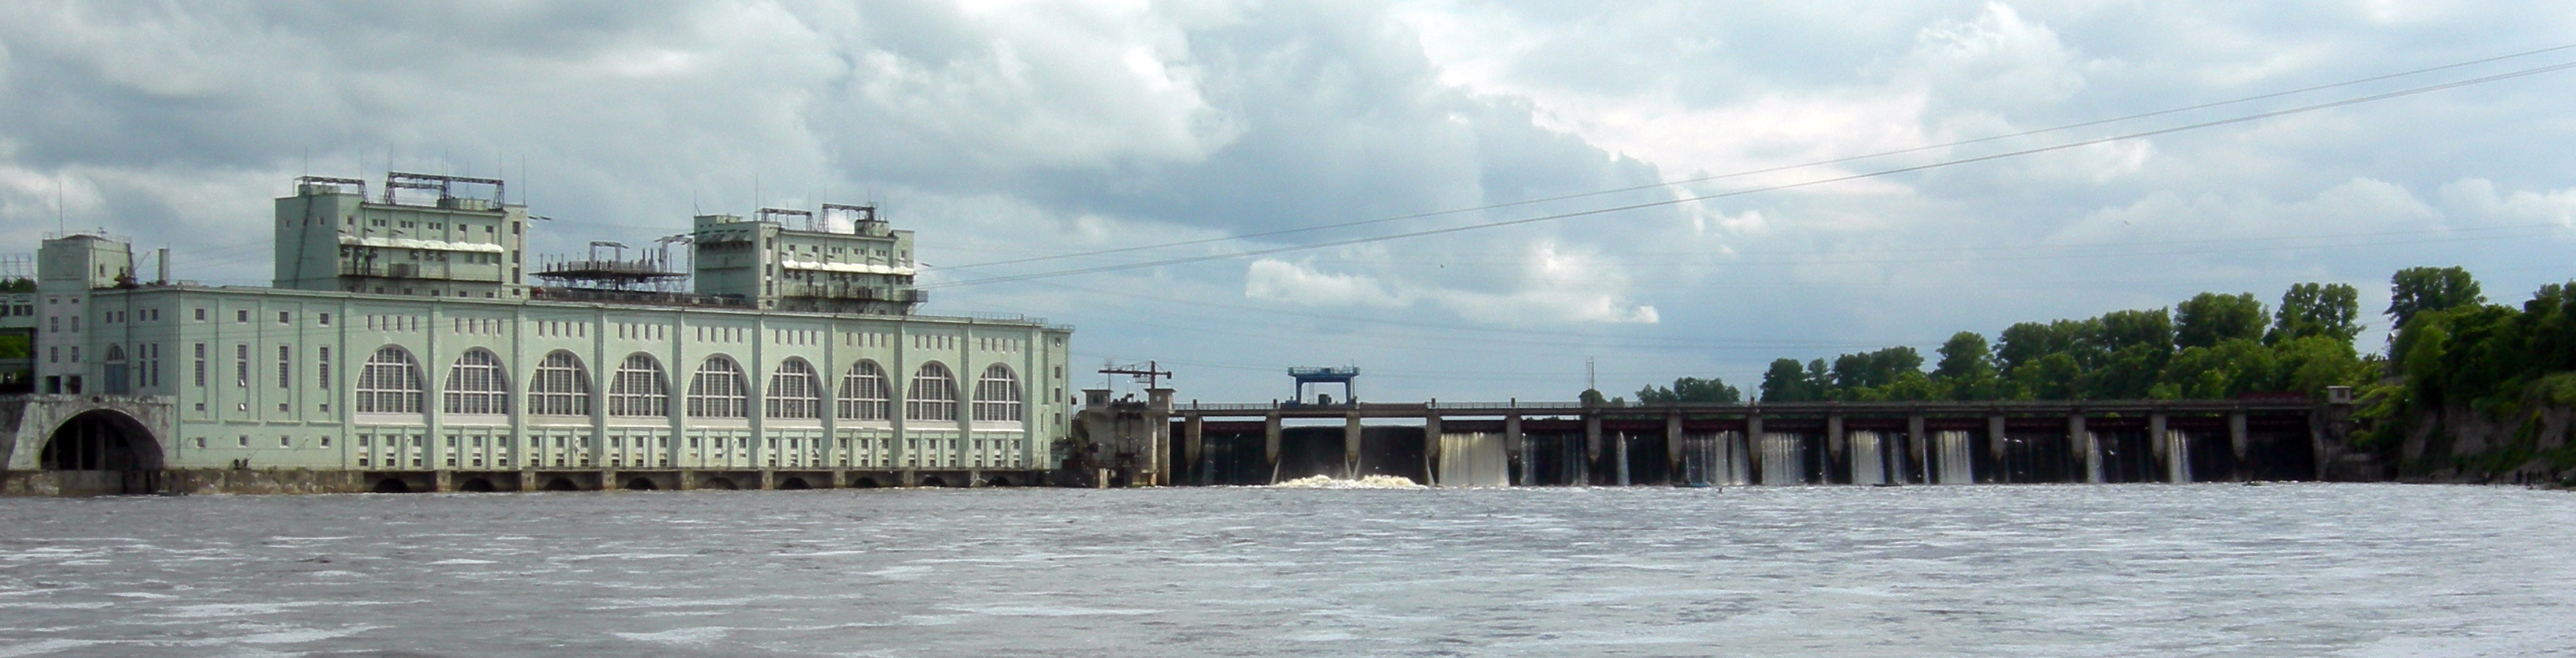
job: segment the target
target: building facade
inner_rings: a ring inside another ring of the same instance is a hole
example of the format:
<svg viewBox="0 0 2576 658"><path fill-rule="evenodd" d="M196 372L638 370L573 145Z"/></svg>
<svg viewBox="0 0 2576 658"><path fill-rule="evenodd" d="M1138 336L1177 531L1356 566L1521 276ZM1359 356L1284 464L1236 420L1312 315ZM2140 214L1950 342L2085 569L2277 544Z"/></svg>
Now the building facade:
<svg viewBox="0 0 2576 658"><path fill-rule="evenodd" d="M526 210L499 199L465 199L443 186L433 200L370 199L358 181L306 178L278 206L276 288L212 287L138 278L130 245L105 235L66 235L43 243L29 313L0 316L0 327L33 335L31 388L0 412L11 490L26 493L157 490L463 490L1025 484L1053 467L1051 449L1066 431L1069 327L1024 319L915 315L909 231L890 231L871 212L845 232L724 216L697 217L694 292L655 296L526 285Z"/></svg>

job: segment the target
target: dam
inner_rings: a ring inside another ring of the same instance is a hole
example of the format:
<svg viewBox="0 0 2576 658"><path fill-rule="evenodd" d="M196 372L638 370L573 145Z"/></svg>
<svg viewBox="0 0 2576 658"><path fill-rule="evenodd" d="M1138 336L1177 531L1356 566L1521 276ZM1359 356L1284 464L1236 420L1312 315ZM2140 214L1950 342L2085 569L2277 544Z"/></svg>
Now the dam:
<svg viewBox="0 0 2576 658"><path fill-rule="evenodd" d="M1119 458L1108 478L1135 485L1261 485L1320 475L1344 480L1386 474L1434 486L1682 486L2096 483L2362 479L2366 457L2346 452L2352 393L2336 387L2317 401L2304 396L2235 400L2137 400L2119 401L1692 403L1610 406L1568 402L1274 403L1174 403L1163 388L1129 405L1152 430Z"/></svg>

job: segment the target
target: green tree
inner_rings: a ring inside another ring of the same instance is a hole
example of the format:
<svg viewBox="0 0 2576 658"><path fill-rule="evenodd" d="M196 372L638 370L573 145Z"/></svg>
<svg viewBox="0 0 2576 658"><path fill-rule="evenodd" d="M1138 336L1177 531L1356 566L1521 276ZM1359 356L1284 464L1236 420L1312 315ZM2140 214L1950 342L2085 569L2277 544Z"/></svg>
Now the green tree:
<svg viewBox="0 0 2576 658"><path fill-rule="evenodd" d="M1919 374L1924 359L1910 346L1895 346L1869 352L1839 355L1832 366L1832 388L1836 390L1850 390L1878 387L1893 383L1900 374L1910 372Z"/></svg>
<svg viewBox="0 0 2576 658"><path fill-rule="evenodd" d="M2052 354L2064 354L2074 358L2085 356L2101 332L2099 318L2091 320L2058 320L2047 323L2025 322L2009 326L2000 335L1999 343L1995 349L1996 359L2006 373L2010 373L2042 357ZM2077 358L2079 362L2090 359Z"/></svg>
<svg viewBox="0 0 2576 658"><path fill-rule="evenodd" d="M2213 347L2229 339L2255 340L2262 336L2266 311L2251 293L2228 295L2204 292L2176 305L2172 314L2176 330L2175 341L2178 348Z"/></svg>
<svg viewBox="0 0 2576 658"><path fill-rule="evenodd" d="M2156 355L2169 354L2174 348L2176 334L2174 325L2167 310L2159 308L2147 310L2123 310L2104 314L2099 320L2100 329L2094 340L2105 352L2117 353L2135 347L2144 347ZM2155 365L2161 366L2160 356Z"/></svg>
<svg viewBox="0 0 2576 658"><path fill-rule="evenodd" d="M1805 372L1795 359L1781 358L1773 361L1764 375L1759 387L1762 402L1774 402L1814 401L1821 398L1811 388Z"/></svg>
<svg viewBox="0 0 2576 658"><path fill-rule="evenodd" d="M1988 342L1983 335L1971 331L1962 331L1953 335L1937 352L1941 357L1931 377L1936 380L1952 380L1972 377L1981 372L1991 373L1993 368L1990 358Z"/></svg>
<svg viewBox="0 0 2576 658"><path fill-rule="evenodd" d="M2324 336L2349 344L2359 335L2357 289L2347 284L2302 283L2293 285L2285 294L2275 314L2274 326L2264 339L2265 343L2275 345L2305 337Z"/></svg>
<svg viewBox="0 0 2576 658"><path fill-rule="evenodd" d="M23 277L0 279L0 293L31 293L36 291L35 280Z"/></svg>
<svg viewBox="0 0 2576 658"><path fill-rule="evenodd" d="M2170 399L2228 399L2249 391L2272 390L2270 383L2277 368L2272 350L2256 341L2244 338L2230 338L2215 345L2187 347L2176 352L2149 396Z"/></svg>
<svg viewBox="0 0 2576 658"><path fill-rule="evenodd" d="M2401 328L2418 314L2486 303L2478 283L2464 268L2454 266L2445 268L2417 267L2399 270L2391 278L2391 303L2385 314L2392 318L2395 327Z"/></svg>
<svg viewBox="0 0 2576 658"><path fill-rule="evenodd" d="M1690 377L1683 377L1675 380L1671 388L1649 385L1638 391L1637 396L1640 404L1677 403L1736 403L1741 401L1741 392L1738 388L1724 383L1721 378L1702 379Z"/></svg>

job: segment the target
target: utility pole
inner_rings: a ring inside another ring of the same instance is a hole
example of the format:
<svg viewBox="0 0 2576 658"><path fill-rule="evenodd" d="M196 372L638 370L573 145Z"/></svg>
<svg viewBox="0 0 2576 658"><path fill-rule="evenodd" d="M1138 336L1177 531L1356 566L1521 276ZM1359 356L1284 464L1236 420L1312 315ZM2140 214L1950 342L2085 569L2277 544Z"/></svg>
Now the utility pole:
<svg viewBox="0 0 2576 658"><path fill-rule="evenodd" d="M1159 369L1157 361L1149 360L1145 365L1107 366L1097 372L1107 375L1129 375L1148 384L1148 390L1159 388L1159 379L1176 377L1172 372Z"/></svg>

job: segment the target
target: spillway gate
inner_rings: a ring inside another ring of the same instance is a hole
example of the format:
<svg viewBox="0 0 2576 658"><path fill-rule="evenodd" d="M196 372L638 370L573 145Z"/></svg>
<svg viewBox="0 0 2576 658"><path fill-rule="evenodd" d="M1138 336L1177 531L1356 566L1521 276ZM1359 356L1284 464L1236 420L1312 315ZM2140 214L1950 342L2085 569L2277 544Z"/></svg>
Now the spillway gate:
<svg viewBox="0 0 2576 658"><path fill-rule="evenodd" d="M1178 485L1258 485L1317 475L1346 479L1390 474L1437 486L1702 486L2184 482L2325 479L2347 455L2348 397L2323 402L2300 399L2201 401L1686 403L1612 407L1553 402L1371 404L1173 404L1163 482Z"/></svg>

